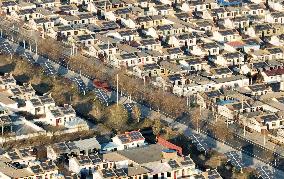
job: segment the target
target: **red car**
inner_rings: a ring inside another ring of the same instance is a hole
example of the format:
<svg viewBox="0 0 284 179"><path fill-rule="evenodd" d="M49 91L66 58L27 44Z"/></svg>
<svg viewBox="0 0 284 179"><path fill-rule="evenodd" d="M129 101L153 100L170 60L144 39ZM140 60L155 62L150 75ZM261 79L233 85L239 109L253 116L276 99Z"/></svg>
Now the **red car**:
<svg viewBox="0 0 284 179"><path fill-rule="evenodd" d="M93 82L94 87L100 89L107 91L111 91L110 87L107 82L102 82L96 79L94 79Z"/></svg>

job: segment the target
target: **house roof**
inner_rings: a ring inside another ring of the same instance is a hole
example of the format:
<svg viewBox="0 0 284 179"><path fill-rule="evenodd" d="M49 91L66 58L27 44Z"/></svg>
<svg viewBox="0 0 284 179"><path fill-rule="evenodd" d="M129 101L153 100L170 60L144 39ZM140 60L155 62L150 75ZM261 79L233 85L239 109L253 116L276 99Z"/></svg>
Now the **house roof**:
<svg viewBox="0 0 284 179"><path fill-rule="evenodd" d="M244 42L240 41L230 41L232 42L227 42L226 44L235 48L241 48L246 44Z"/></svg>
<svg viewBox="0 0 284 179"><path fill-rule="evenodd" d="M159 144L153 144L145 147L142 147L131 149L119 151L117 153L123 156L136 163L141 164L157 161L160 161L162 158L162 150L166 149L165 147Z"/></svg>

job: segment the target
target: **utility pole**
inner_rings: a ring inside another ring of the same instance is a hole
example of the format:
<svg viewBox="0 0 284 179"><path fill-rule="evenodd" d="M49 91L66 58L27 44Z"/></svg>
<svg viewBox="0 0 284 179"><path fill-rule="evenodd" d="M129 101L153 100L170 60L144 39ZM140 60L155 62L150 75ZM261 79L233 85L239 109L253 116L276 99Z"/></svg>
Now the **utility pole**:
<svg viewBox="0 0 284 179"><path fill-rule="evenodd" d="M197 131L199 134L199 118L197 116ZM200 115L202 114L201 111L201 105L199 105L199 110L200 120L202 116Z"/></svg>
<svg viewBox="0 0 284 179"><path fill-rule="evenodd" d="M118 73L117 75L117 95L116 93L117 99L117 107L118 105L119 99L119 95L118 82Z"/></svg>
<svg viewBox="0 0 284 179"><path fill-rule="evenodd" d="M266 144L266 134L264 134L264 139L263 137L264 141L264 147Z"/></svg>
<svg viewBox="0 0 284 179"><path fill-rule="evenodd" d="M107 55L107 60L109 63L110 59L109 53L110 55L109 50L110 46L109 41L108 39L108 43L107 46L108 44Z"/></svg>
<svg viewBox="0 0 284 179"><path fill-rule="evenodd" d="M244 119L243 120L244 125L243 123L244 127L243 128L243 135L245 136L246 135L246 131L245 126L246 128L246 123Z"/></svg>
<svg viewBox="0 0 284 179"><path fill-rule="evenodd" d="M36 56L38 54L37 51L38 53L37 41L35 41L35 50Z"/></svg>

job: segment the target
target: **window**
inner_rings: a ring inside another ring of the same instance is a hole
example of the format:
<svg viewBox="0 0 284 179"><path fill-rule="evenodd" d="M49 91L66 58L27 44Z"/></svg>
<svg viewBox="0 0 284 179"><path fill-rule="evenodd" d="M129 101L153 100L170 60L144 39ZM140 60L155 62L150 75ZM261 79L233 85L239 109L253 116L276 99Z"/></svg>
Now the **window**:
<svg viewBox="0 0 284 179"><path fill-rule="evenodd" d="M275 127L276 126L276 122L272 122L272 127Z"/></svg>
<svg viewBox="0 0 284 179"><path fill-rule="evenodd" d="M171 177L171 172L167 172L167 177Z"/></svg>

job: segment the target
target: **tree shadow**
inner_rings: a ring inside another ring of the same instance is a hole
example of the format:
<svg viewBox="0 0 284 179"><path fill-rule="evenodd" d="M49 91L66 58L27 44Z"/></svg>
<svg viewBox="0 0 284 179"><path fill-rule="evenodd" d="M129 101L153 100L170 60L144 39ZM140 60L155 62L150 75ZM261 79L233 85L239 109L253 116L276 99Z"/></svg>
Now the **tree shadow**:
<svg viewBox="0 0 284 179"><path fill-rule="evenodd" d="M19 83L21 84L26 83L27 83L32 79L30 77L24 74L19 75L15 76L14 75L15 80Z"/></svg>
<svg viewBox="0 0 284 179"><path fill-rule="evenodd" d="M0 66L0 72L1 74L10 73L15 69L15 65L17 64L11 63L6 65Z"/></svg>
<svg viewBox="0 0 284 179"><path fill-rule="evenodd" d="M52 88L52 85L51 85L47 83L39 83L41 84L33 85L33 87L39 95L42 95L49 92Z"/></svg>
<svg viewBox="0 0 284 179"><path fill-rule="evenodd" d="M250 157L254 155L254 145L249 143L250 144L247 144L243 146L242 147L242 151L241 156L242 160L245 165L246 166L250 166L254 164L253 159L253 157ZM249 153L249 157L247 156Z"/></svg>
<svg viewBox="0 0 284 179"><path fill-rule="evenodd" d="M57 74L60 74L58 75L63 76L67 74L68 73L68 69L60 65L59 64L59 68L57 70Z"/></svg>

